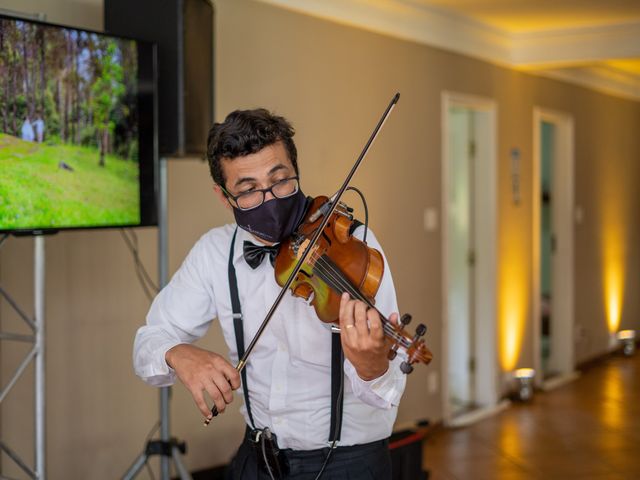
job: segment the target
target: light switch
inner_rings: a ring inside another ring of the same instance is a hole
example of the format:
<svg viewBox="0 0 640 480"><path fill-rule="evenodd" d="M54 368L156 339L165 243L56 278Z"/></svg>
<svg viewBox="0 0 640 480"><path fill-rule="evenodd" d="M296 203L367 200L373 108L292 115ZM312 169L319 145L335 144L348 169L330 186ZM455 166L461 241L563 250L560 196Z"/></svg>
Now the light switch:
<svg viewBox="0 0 640 480"><path fill-rule="evenodd" d="M437 372L433 371L430 371L427 378L428 392L430 394L434 394L438 392L439 385L439 381Z"/></svg>
<svg viewBox="0 0 640 480"><path fill-rule="evenodd" d="M424 210L424 227L427 232L435 232L438 228L438 213L436 209L437 208L429 207Z"/></svg>

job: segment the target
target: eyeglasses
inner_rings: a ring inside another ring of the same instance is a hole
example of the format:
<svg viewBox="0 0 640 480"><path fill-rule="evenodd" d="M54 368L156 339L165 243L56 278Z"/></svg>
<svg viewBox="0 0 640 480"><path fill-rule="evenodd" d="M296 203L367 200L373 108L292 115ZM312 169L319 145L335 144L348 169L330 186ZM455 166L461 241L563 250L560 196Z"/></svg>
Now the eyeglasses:
<svg viewBox="0 0 640 480"><path fill-rule="evenodd" d="M289 197L295 194L299 191L299 177L295 176L278 181L267 188L248 191L235 196L229 193L222 185L221 188L227 197L233 200L239 210L250 210L258 207L264 203L266 193L269 192L275 197L281 199Z"/></svg>

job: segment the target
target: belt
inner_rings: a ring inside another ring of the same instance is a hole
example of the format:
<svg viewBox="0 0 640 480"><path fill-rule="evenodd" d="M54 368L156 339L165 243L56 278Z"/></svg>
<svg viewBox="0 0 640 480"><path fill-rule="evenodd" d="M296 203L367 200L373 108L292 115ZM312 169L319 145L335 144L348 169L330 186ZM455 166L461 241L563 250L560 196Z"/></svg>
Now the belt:
<svg viewBox="0 0 640 480"><path fill-rule="evenodd" d="M345 456L352 458L367 454L382 448L380 447L388 448L389 439L385 438L371 442L348 446L337 446L332 453L332 457L338 458ZM296 450L288 448L281 448L280 452L289 460L323 461L330 449L329 446L312 450ZM247 426L245 433L245 441L251 444L255 444L258 440L254 431Z"/></svg>

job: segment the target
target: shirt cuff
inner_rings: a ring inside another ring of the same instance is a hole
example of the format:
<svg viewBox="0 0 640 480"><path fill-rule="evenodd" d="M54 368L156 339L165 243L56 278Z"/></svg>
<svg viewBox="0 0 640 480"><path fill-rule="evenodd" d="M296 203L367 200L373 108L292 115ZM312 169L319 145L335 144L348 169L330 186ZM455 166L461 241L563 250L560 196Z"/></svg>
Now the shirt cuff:
<svg viewBox="0 0 640 480"><path fill-rule="evenodd" d="M389 367L385 373L379 377L372 380L364 380L358 376L354 366L346 359L344 365L345 373L350 380L353 391L356 396L366 403L372 406L383 409L388 409L398 406L406 383L406 376L401 372L398 361L397 357L394 361L389 362Z"/></svg>
<svg viewBox="0 0 640 480"><path fill-rule="evenodd" d="M166 363L165 356L168 350L183 342L169 341L169 340L153 345L153 352L147 358L154 358L144 366L136 366L135 373L146 383L152 386L159 387L171 386L175 383L176 377L175 371Z"/></svg>

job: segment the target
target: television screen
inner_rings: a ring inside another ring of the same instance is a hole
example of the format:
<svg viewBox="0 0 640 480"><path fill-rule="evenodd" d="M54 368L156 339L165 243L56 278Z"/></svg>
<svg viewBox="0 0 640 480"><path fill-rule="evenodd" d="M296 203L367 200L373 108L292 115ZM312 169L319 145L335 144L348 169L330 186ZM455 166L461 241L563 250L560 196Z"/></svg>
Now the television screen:
<svg viewBox="0 0 640 480"><path fill-rule="evenodd" d="M155 152L156 147L155 92L155 47L149 43L93 32L0 16L0 231L28 231L125 226L152 225L156 223Z"/></svg>

